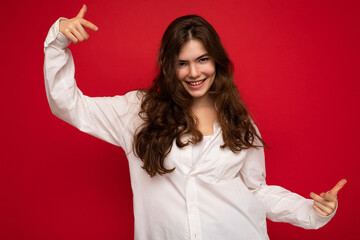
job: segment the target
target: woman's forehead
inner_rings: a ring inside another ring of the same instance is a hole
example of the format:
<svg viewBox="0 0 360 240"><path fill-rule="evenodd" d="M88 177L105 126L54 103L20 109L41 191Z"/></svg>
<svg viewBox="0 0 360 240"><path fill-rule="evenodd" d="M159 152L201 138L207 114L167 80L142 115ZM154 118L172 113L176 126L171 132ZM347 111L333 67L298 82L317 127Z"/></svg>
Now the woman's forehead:
<svg viewBox="0 0 360 240"><path fill-rule="evenodd" d="M194 60L205 54L207 54L207 50L205 48L203 44L200 40L195 39L191 39L181 47L178 57L179 60L189 61Z"/></svg>

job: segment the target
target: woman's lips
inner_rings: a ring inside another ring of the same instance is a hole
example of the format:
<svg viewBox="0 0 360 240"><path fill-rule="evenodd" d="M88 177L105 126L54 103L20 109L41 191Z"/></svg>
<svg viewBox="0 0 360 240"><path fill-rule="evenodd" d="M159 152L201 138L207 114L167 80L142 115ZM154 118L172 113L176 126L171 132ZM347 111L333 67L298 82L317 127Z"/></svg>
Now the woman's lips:
<svg viewBox="0 0 360 240"><path fill-rule="evenodd" d="M203 84L207 78L205 78L205 79L197 81L186 81L187 84L192 88L200 88Z"/></svg>

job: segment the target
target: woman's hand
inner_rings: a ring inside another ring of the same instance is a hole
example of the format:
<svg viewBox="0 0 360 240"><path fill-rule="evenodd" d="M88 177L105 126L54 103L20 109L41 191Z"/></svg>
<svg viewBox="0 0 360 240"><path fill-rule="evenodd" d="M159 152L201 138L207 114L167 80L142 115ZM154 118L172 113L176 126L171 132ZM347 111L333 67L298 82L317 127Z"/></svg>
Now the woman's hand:
<svg viewBox="0 0 360 240"><path fill-rule="evenodd" d="M326 193L322 193L318 195L312 192L310 194L311 198L315 199L314 200L313 207L315 211L319 214L323 216L327 216L334 212L337 204L337 194L341 188L345 185L347 181L346 179L342 179L335 185L336 186Z"/></svg>
<svg viewBox="0 0 360 240"><path fill-rule="evenodd" d="M97 32L98 28L98 27L92 23L84 19L85 13L87 12L87 8L85 4L84 4L81 9L77 16L71 19L66 20L64 19L59 21L59 30L62 34L68 38L74 43L81 42L88 39L89 38L89 34L85 31L84 27L89 28Z"/></svg>

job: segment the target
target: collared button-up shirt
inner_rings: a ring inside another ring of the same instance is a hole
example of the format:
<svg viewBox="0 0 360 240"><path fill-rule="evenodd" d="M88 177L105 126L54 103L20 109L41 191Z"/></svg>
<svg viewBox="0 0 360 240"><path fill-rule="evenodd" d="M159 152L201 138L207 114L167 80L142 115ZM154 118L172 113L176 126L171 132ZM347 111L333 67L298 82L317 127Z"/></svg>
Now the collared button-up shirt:
<svg viewBox="0 0 360 240"><path fill-rule="evenodd" d="M75 68L72 54L67 47L71 41L59 32L59 18L50 28L44 44L45 59L44 64L44 72L46 91L51 111L58 117L87 133L123 148L127 156L129 164L134 203L135 239L177 240L184 239L198 240L203 239L207 240L240 239L253 240L268 239L266 224L266 217L274 221L286 222L305 228L318 228L326 224L334 214L324 217L317 214L312 208L312 200L306 199L279 186L268 186L265 181L264 148L253 148L234 153L227 148L220 148L223 143L222 133L218 122L213 123L214 133L203 146L196 160L192 159L192 145L180 148L174 143L170 152L165 161L165 166L169 169L176 167L173 172L160 176L150 177L142 167L142 161L133 154L133 141L135 132L143 120L138 116L142 97L141 92L133 91L121 96L93 98L86 96L78 89L74 78Z"/></svg>

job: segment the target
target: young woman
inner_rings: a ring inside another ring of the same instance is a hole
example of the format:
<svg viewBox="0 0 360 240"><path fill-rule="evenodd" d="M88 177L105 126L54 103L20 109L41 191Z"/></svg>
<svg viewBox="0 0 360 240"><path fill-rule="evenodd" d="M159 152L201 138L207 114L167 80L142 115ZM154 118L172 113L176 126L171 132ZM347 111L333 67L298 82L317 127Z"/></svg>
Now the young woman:
<svg viewBox="0 0 360 240"><path fill-rule="evenodd" d="M130 92L122 96L95 98L86 97L76 86L74 75L74 64L71 52L67 47L71 42L77 43L86 40L89 36L84 27L97 31L98 27L83 18L87 10L85 4L77 16L71 19L59 18L51 28L45 42L45 55L44 72L47 96L52 111L55 115L83 131L123 148L129 161L132 188L134 197L135 239L268 239L266 224L266 217L274 221L286 222L305 228L318 228L323 226L333 217L337 204L337 193L347 181L342 179L330 192L318 194L310 193L313 200L307 199L278 186L267 186L265 180L264 153L263 148L265 144L240 99L238 91L233 81L233 67L214 28L201 17L193 15L178 18L169 25L162 38L158 61L159 71L150 89Z"/></svg>

